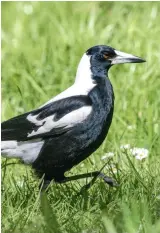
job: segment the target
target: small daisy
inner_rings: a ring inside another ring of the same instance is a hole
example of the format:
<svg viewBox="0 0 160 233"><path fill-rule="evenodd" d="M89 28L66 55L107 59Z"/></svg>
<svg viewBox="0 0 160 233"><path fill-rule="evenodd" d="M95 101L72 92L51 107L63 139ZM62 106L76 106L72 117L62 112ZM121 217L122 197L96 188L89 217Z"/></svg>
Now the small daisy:
<svg viewBox="0 0 160 233"><path fill-rule="evenodd" d="M147 149L143 148L132 148L134 149L130 149L130 153L131 152L133 156L136 156L134 157L138 160L142 160L148 157L149 151Z"/></svg>
<svg viewBox="0 0 160 233"><path fill-rule="evenodd" d="M117 167L113 164L111 164L111 169L114 174L115 174L119 171L117 171Z"/></svg>
<svg viewBox="0 0 160 233"><path fill-rule="evenodd" d="M101 157L101 160L106 160L104 159L110 158L114 156L114 153L113 152L109 152L105 154Z"/></svg>
<svg viewBox="0 0 160 233"><path fill-rule="evenodd" d="M126 145L122 145L121 144L120 149L125 150L131 149L129 148L131 147L130 144L124 144Z"/></svg>

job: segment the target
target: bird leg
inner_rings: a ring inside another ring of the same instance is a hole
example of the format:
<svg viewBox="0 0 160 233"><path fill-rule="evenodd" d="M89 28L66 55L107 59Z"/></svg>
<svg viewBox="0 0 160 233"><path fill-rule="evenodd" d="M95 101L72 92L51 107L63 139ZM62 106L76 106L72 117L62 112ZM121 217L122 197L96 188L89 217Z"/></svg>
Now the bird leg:
<svg viewBox="0 0 160 233"><path fill-rule="evenodd" d="M110 177L107 176L103 173L99 171L95 171L93 172L87 173L73 176L67 177L63 177L63 179L55 179L54 178L55 182L60 183L65 183L71 181L77 180L85 178L89 178L93 177L93 178L89 183L82 187L82 188L80 192L83 192L81 191L86 190L90 188L94 183L97 178L100 177L104 180L103 181L113 187L115 187L119 186L115 181L115 180ZM51 181L44 178L41 183L39 187L40 187L41 191L42 191L46 190Z"/></svg>
<svg viewBox="0 0 160 233"><path fill-rule="evenodd" d="M107 176L103 173L99 171L94 171L96 172L92 172L84 174L77 175L69 177L66 177L62 180L58 182L63 183L67 183L65 182L81 179L91 177L93 177L93 179L86 185L82 187L81 191L89 189L93 184L98 177L101 177L104 181L106 183L113 187L119 186L118 185L112 178Z"/></svg>

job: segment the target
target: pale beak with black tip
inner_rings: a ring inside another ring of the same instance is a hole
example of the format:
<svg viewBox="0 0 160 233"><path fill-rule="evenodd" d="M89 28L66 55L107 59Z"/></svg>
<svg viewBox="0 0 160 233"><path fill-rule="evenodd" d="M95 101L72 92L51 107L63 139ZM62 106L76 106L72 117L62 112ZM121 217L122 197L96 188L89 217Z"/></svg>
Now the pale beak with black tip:
<svg viewBox="0 0 160 233"><path fill-rule="evenodd" d="M111 65L117 64L130 63L139 63L146 62L145 60L139 57L129 54L116 50L114 50L114 51L116 55L112 58L110 59L111 63Z"/></svg>

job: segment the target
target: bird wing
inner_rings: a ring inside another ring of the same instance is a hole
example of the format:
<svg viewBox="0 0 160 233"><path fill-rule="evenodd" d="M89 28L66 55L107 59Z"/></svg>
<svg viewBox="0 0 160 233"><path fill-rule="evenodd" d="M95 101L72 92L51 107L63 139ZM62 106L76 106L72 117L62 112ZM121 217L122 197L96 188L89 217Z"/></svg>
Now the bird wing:
<svg viewBox="0 0 160 233"><path fill-rule="evenodd" d="M70 97L58 100L45 105L38 109L31 111L8 120L2 123L1 127L2 131L2 140L6 141L7 140L11 140L24 141L34 139L45 138L62 134L66 132L72 128L77 124L83 122L92 111L91 103L91 99L87 96L83 95L78 96Z"/></svg>

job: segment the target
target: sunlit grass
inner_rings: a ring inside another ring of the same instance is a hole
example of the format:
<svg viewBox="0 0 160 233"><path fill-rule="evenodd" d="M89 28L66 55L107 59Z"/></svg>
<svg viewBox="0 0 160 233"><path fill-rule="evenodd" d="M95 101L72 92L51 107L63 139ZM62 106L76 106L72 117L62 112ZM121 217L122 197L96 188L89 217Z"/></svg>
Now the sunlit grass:
<svg viewBox="0 0 160 233"><path fill-rule="evenodd" d="M2 217L2 232L26 233L39 232L96 233L136 233L160 233L160 154L159 150L160 146L160 119L160 74L159 70L160 58L160 49L159 45L160 37L159 17L160 2L67 2L2 2L2 121L12 117L38 107L50 98L70 86L73 82L79 60L86 49L97 44L107 44L125 52L131 53L144 58L148 61L143 64L118 65L112 68L109 74L115 93L115 109L113 121L108 137L103 144L92 156L70 171L67 175L78 174L99 169L108 162L103 171L116 179L120 185L117 189L109 187L98 178L90 190L82 195L79 195L80 188L90 180L82 180L61 185L57 184L50 185L47 195L41 197L38 188L39 183L29 166L18 164L6 165L10 163L17 163L17 160L3 160L2 177ZM129 151L119 148L126 144L130 144L132 148L146 148L149 152L148 157L140 161L135 158ZM114 153L112 158L101 159L108 151Z"/></svg>

